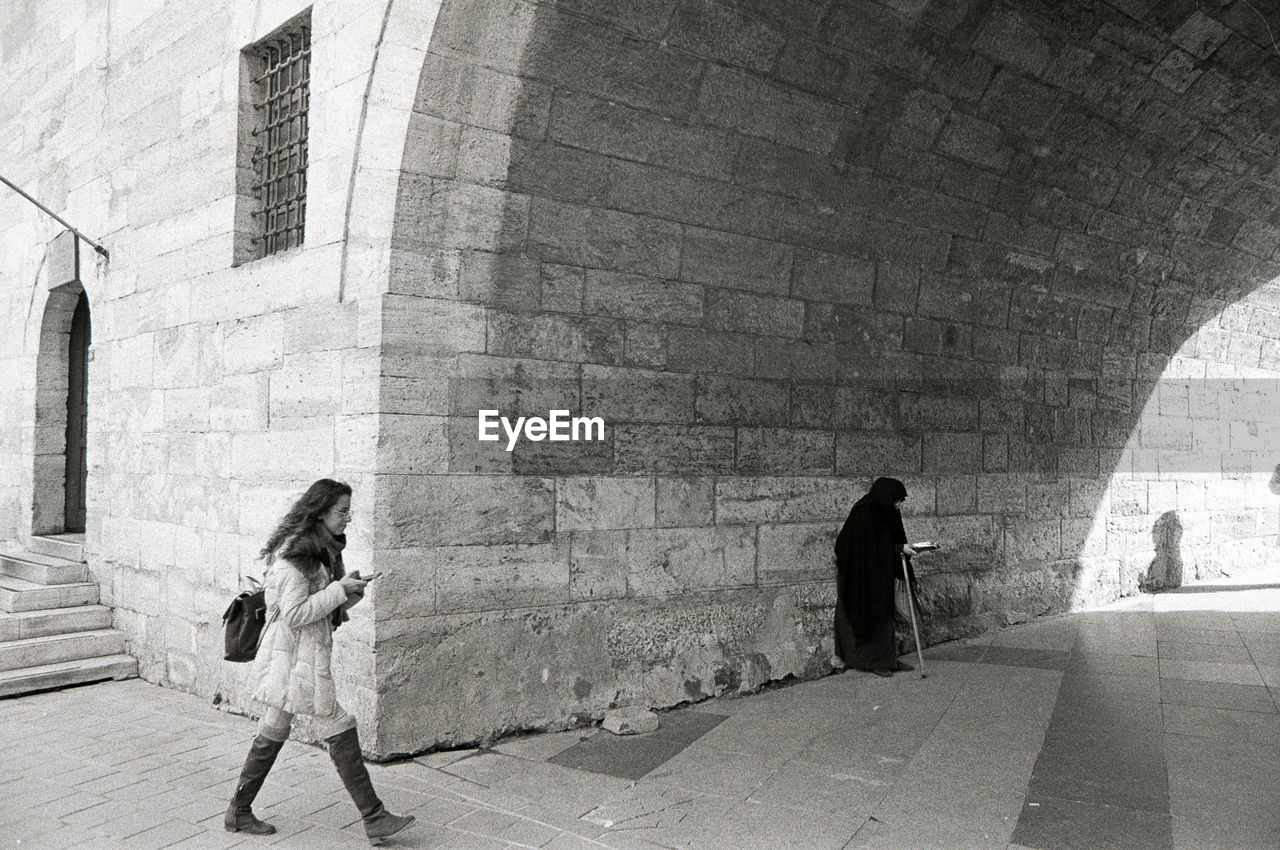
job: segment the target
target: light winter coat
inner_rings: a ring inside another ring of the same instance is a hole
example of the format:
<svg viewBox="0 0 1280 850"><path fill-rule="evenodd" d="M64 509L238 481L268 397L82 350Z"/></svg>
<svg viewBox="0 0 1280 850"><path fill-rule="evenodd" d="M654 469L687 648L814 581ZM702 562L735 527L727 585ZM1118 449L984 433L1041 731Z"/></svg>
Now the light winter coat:
<svg viewBox="0 0 1280 850"><path fill-rule="evenodd" d="M333 614L347 599L347 593L326 564L317 563L309 570L302 559L278 560L266 574L265 599L269 618L275 612L275 617L267 628L255 660L253 676L257 686L252 697L260 703L294 714L330 715L338 708L331 668Z"/></svg>

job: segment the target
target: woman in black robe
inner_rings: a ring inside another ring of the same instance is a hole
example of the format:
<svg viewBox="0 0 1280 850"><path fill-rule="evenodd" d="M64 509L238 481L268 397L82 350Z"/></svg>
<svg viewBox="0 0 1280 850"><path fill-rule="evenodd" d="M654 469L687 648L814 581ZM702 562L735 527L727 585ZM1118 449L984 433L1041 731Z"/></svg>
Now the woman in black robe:
<svg viewBox="0 0 1280 850"><path fill-rule="evenodd" d="M875 480L868 493L855 503L836 540L837 598L835 613L835 651L847 666L888 677L896 669L912 669L897 661L894 604L895 578L902 575L901 554L913 555L915 551L907 542L899 509L907 494L905 486L896 479L882 477Z"/></svg>

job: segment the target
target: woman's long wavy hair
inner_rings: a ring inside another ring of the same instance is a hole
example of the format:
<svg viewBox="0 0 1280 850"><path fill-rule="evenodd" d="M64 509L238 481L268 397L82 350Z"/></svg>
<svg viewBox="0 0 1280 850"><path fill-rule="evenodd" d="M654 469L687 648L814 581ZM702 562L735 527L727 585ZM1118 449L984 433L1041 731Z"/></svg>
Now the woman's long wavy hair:
<svg viewBox="0 0 1280 850"><path fill-rule="evenodd" d="M320 520L321 516L329 510L342 496L351 496L352 488L345 483L325 478L314 482L296 502L278 524L259 553L259 557L264 559L268 565L274 563L276 551L282 543L302 533L310 531Z"/></svg>

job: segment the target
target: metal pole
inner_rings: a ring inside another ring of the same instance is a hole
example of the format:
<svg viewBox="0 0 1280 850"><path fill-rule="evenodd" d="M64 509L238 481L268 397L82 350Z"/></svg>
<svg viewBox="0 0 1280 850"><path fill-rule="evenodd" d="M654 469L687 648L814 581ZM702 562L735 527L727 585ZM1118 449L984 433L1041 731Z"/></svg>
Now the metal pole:
<svg viewBox="0 0 1280 850"><path fill-rule="evenodd" d="M920 639L919 637L916 614L916 605L910 579L910 571L908 567L906 556L902 554L903 574L907 589L912 626L916 645L921 676L922 679L926 677L925 667Z"/></svg>
<svg viewBox="0 0 1280 850"><path fill-rule="evenodd" d="M79 238L91 246L98 254L109 260L109 254L106 249L91 240L57 214L13 183L0 174L0 181L16 192L50 216Z"/></svg>

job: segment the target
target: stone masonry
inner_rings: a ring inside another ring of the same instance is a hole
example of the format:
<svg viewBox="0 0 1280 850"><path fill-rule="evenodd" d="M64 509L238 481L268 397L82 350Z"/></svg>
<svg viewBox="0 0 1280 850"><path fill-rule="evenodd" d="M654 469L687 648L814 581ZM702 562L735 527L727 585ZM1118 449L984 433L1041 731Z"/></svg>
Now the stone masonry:
<svg viewBox="0 0 1280 850"><path fill-rule="evenodd" d="M145 678L244 707L244 667L221 661L221 613L245 576L263 573L255 552L299 489L322 474L342 478L356 487L354 537L368 537L372 510L370 446L376 429L379 322L376 296L364 294L386 270L374 235L389 223L394 200L382 187L399 166L367 138L407 122L408 109L394 110L396 79L411 97L421 59L396 38L417 42L428 20L384 22L384 10L365 3L325 3L313 9L307 244L302 249L233 268L241 51L304 10L303 2L174 3L145 0L124 4L28 3L1 13L5 174L110 249L109 264L82 248L81 279L90 301L93 331L89 389L87 560ZM69 323L73 301L47 277L46 246L62 228L7 190L0 202L5 330L0 350L7 403L0 415L0 536L11 539L56 529L32 514L33 493L61 474L60 460L32 468L33 446L47 445L40 423L65 418L65 353L60 384L41 356L59 344L50 334ZM371 616L357 614L339 644L360 662L338 664L345 702L369 725L376 724ZM355 547L353 566L368 567L368 556ZM361 110L372 116L360 133Z"/></svg>
<svg viewBox="0 0 1280 850"><path fill-rule="evenodd" d="M832 539L849 507L877 474L906 481L908 535L944 544L920 563L934 641L1258 563L1274 551L1278 529L1275 380L1280 377L1280 55L1267 33L1267 5L1119 0L1019 4L970 0L657 0L317 2L313 7L312 134L307 240L302 250L233 267L238 51L306 8L301 2L131 4L95 12L69 1L1 13L0 137L14 178L112 250L81 274L93 311L88 559L146 677L248 709L242 670L220 661L218 616L275 520L310 479L333 474L357 488L350 563L385 573L338 639L339 690L378 756L485 739L516 729L573 725L620 705L663 706L831 670ZM0 538L31 535L42 405L37 372L51 298L40 258L60 228L14 196L0 196L1 372L11 403L0 414ZM563 409L606 421L601 442L480 442L476 415L487 408L513 419Z"/></svg>

